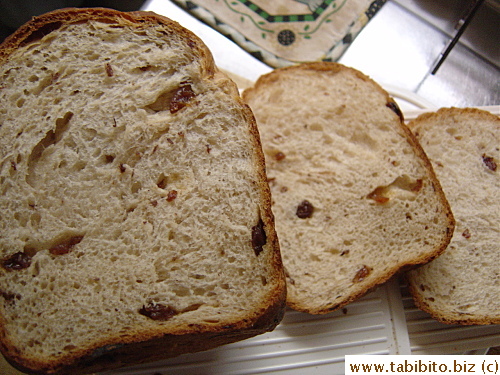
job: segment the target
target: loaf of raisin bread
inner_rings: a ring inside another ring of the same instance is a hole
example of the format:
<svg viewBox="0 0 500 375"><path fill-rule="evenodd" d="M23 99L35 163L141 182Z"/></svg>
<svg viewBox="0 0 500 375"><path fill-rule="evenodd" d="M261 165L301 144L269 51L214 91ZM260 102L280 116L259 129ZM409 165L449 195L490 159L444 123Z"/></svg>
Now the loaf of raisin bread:
<svg viewBox="0 0 500 375"><path fill-rule="evenodd" d="M439 255L446 247L453 233L454 221L450 208L428 160L415 138L404 124L401 112L397 105L379 85L358 71L336 63L307 63L292 67L278 69L260 78L253 87L244 91L243 97L255 114L263 145L278 235L287 277L288 305L294 309L314 314L326 313L342 307L388 279L400 269L424 263Z"/></svg>
<svg viewBox="0 0 500 375"><path fill-rule="evenodd" d="M147 12L122 13L104 9L65 9L39 16L20 28L0 46L0 348L9 363L29 373L86 373L203 350L253 336L274 329L284 313L286 286L272 214L263 155L253 114L240 98L235 84L216 69L211 53L198 37L169 19Z"/></svg>
<svg viewBox="0 0 500 375"><path fill-rule="evenodd" d="M409 287L417 306L426 311L441 322L469 325L474 324L500 324L500 273L499 268L500 246L500 178L497 166L500 160L500 117L483 110L468 108L442 108L436 112L423 114L409 124L431 161L452 208L456 221L456 229L449 246L440 257L420 268L408 273Z"/></svg>

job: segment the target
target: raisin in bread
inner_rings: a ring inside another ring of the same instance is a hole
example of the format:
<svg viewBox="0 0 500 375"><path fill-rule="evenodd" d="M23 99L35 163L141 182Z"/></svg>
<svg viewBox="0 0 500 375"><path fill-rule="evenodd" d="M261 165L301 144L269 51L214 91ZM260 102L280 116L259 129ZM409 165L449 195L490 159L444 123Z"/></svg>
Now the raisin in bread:
<svg viewBox="0 0 500 375"><path fill-rule="evenodd" d="M431 161L452 208L456 221L456 229L449 246L441 256L423 267L408 273L409 286L416 305L444 323L475 324L500 324L500 275L498 265L500 254L500 178L497 166L500 160L500 117L485 111L469 108L443 108L434 113L423 114L409 124Z"/></svg>
<svg viewBox="0 0 500 375"><path fill-rule="evenodd" d="M273 201L273 208L288 284L288 305L294 309L315 314L326 313L344 306L386 280L403 267L424 263L435 257L445 249L453 233L454 221L448 204L426 156L402 120L402 115L396 104L380 86L358 71L335 63L307 63L297 66L279 69L261 77L254 86L243 93L243 97L255 114L263 146Z"/></svg>
<svg viewBox="0 0 500 375"><path fill-rule="evenodd" d="M41 373L84 373L211 348L273 330L284 313L286 286L272 214L263 156L254 117L239 95L235 84L217 70L209 50L196 36L169 19L145 12L124 13L103 9L65 9L34 18L0 45L0 348L7 359L23 371Z"/></svg>

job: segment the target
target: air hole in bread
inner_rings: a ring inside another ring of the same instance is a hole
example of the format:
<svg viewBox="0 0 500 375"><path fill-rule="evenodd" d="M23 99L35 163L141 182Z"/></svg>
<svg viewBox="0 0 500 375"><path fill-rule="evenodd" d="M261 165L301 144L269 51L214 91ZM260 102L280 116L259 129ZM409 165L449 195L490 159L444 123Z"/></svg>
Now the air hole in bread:
<svg viewBox="0 0 500 375"><path fill-rule="evenodd" d="M172 287L172 291L179 297L185 297L190 296L192 292L191 288L187 287L183 285L175 285Z"/></svg>
<svg viewBox="0 0 500 375"><path fill-rule="evenodd" d="M457 129L452 127L450 127L446 129L446 132L452 136L455 136L456 132L457 134Z"/></svg>
<svg viewBox="0 0 500 375"><path fill-rule="evenodd" d="M152 65L146 64L145 65L137 67L132 70L132 73L137 73L148 72L155 72L161 69L160 67Z"/></svg>
<svg viewBox="0 0 500 375"><path fill-rule="evenodd" d="M340 253L340 251L338 249L334 248L327 248L323 250L325 251L324 252L334 255L336 255Z"/></svg>
<svg viewBox="0 0 500 375"><path fill-rule="evenodd" d="M351 142L356 144L357 145L363 146L371 150L377 150L378 148L378 143L366 133L362 132L354 132L351 137L350 140Z"/></svg>
<svg viewBox="0 0 500 375"><path fill-rule="evenodd" d="M27 219L25 215L23 215L19 212L15 212L14 215L14 219L19 222L20 227L21 226L25 226L27 222Z"/></svg>
<svg viewBox="0 0 500 375"><path fill-rule="evenodd" d="M11 95L8 99L9 101L14 102L15 102L21 98L22 94L19 92L15 92L15 93Z"/></svg>
<svg viewBox="0 0 500 375"><path fill-rule="evenodd" d="M160 261L155 262L154 266L155 268L155 272L157 277L156 282L160 283L168 279L169 277L169 271L166 267L166 264L165 264L159 260Z"/></svg>
<svg viewBox="0 0 500 375"><path fill-rule="evenodd" d="M242 276L246 274L246 269L242 268L237 268L236 273L240 276ZM228 284L223 284L226 285Z"/></svg>
<svg viewBox="0 0 500 375"><path fill-rule="evenodd" d="M133 194L137 194L142 187L142 183L141 185L140 181L137 181L133 182L131 187L131 191Z"/></svg>
<svg viewBox="0 0 500 375"><path fill-rule="evenodd" d="M100 55L93 51L89 51L84 54L84 57L89 61L94 61L98 59L99 59Z"/></svg>
<svg viewBox="0 0 500 375"><path fill-rule="evenodd" d="M72 168L71 169L76 172L80 171L86 168L87 164L85 161L81 160L73 164Z"/></svg>
<svg viewBox="0 0 500 375"><path fill-rule="evenodd" d="M203 322L211 324L215 324L219 323L219 320L217 319L204 319Z"/></svg>
<svg viewBox="0 0 500 375"><path fill-rule="evenodd" d="M55 240L49 248L49 252L53 255L63 255L68 253L72 251L76 245L78 245L83 239L85 235L77 234L78 235L72 234L65 234Z"/></svg>
<svg viewBox="0 0 500 375"><path fill-rule="evenodd" d="M48 73L44 78L39 81L38 86L33 89L32 92L33 95L40 95L46 88L50 86L59 78L59 74L57 73L51 74L53 73Z"/></svg>
<svg viewBox="0 0 500 375"><path fill-rule="evenodd" d="M38 227L41 221L41 215L37 212L36 212L30 215L30 222L33 228L34 226L34 228Z"/></svg>
<svg viewBox="0 0 500 375"><path fill-rule="evenodd" d="M193 294L197 296L202 296L206 294L207 292L206 288L198 287L193 289Z"/></svg>
<svg viewBox="0 0 500 375"><path fill-rule="evenodd" d="M324 130L322 125L320 124L314 123L310 125L310 130L317 131L322 131Z"/></svg>
<svg viewBox="0 0 500 375"><path fill-rule="evenodd" d="M42 345L42 343L40 341L36 340L29 340L27 343L28 346L31 347L36 347ZM35 328L37 327L32 327Z"/></svg>
<svg viewBox="0 0 500 375"><path fill-rule="evenodd" d="M165 189L165 188L167 185L167 177L162 173L161 173L157 180L157 181L156 185L161 189Z"/></svg>
<svg viewBox="0 0 500 375"><path fill-rule="evenodd" d="M333 143L333 138L329 135L325 133L322 136L322 138L325 144L329 144ZM332 157L331 159L333 159ZM337 159L336 161L338 161Z"/></svg>
<svg viewBox="0 0 500 375"><path fill-rule="evenodd" d="M261 281L263 286L266 286L267 284L267 278L265 276L261 276Z"/></svg>
<svg viewBox="0 0 500 375"><path fill-rule="evenodd" d="M471 311L474 306L475 305L470 304L466 304L464 305L460 305L458 309L463 312L466 312Z"/></svg>
<svg viewBox="0 0 500 375"><path fill-rule="evenodd" d="M309 257L311 261L316 262L321 262L321 260L318 256L314 254L310 254L310 257Z"/></svg>
<svg viewBox="0 0 500 375"><path fill-rule="evenodd" d="M199 303L195 304L192 304L188 306L182 310L183 313L187 312L194 311L198 310L203 304Z"/></svg>
<svg viewBox="0 0 500 375"><path fill-rule="evenodd" d="M283 89L279 88L274 88L272 95L269 98L269 103L279 103L281 99L281 97L283 93Z"/></svg>
<svg viewBox="0 0 500 375"><path fill-rule="evenodd" d="M97 131L94 129L88 128L84 128L86 129L82 129L82 134L81 132L82 137L84 140L89 142L93 140L96 136L97 135Z"/></svg>
<svg viewBox="0 0 500 375"><path fill-rule="evenodd" d="M22 108L25 102L25 99L23 98L21 98L17 100L16 105L18 108Z"/></svg>
<svg viewBox="0 0 500 375"><path fill-rule="evenodd" d="M334 113L337 115L342 115L346 108L346 106L347 105L343 104L341 105L340 105L334 109Z"/></svg>
<svg viewBox="0 0 500 375"><path fill-rule="evenodd" d="M397 199L412 200L416 198L416 194L419 193L423 186L423 182L422 179L413 179L406 175L397 177L391 184L384 186L378 186L366 196L366 198L372 200L378 204L386 204L392 199Z"/></svg>
<svg viewBox="0 0 500 375"><path fill-rule="evenodd" d="M57 168L59 169L67 167L67 162L66 160L62 160L58 163Z"/></svg>
<svg viewBox="0 0 500 375"><path fill-rule="evenodd" d="M28 167L29 173L27 177L27 182L33 186L35 177L34 175L37 162L42 156L45 150L52 146L56 145L62 138L64 134L68 129L70 121L74 113L71 112L66 112L63 117L57 119L55 123L55 128L47 132L45 136L33 149L28 159Z"/></svg>

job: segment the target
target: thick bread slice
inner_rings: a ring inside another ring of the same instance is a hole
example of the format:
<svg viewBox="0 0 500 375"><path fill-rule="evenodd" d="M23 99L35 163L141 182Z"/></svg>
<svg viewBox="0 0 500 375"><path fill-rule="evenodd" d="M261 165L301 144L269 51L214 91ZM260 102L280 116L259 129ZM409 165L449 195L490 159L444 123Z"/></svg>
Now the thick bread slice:
<svg viewBox="0 0 500 375"><path fill-rule="evenodd" d="M271 209L263 155L253 114L241 100L235 84L217 70L206 46L196 36L168 19L147 12L125 13L102 9L67 9L40 16L22 27L0 47L0 325L1 350L11 363L29 373L82 373L201 350L250 337L273 329L283 316L286 286Z"/></svg>
<svg viewBox="0 0 500 375"><path fill-rule="evenodd" d="M425 263L444 250L453 232L454 222L450 209L428 160L417 142L402 122L402 116L396 104L380 86L358 71L335 63L310 63L281 69L259 78L254 87L244 92L243 97L253 110L258 124L266 160L273 201L273 208L288 284L288 305L294 309L315 314L325 313L342 307L388 279L402 267Z"/></svg>
<svg viewBox="0 0 500 375"><path fill-rule="evenodd" d="M500 118L488 112L470 108L443 108L434 113L423 114L409 124L431 161L452 208L456 221L456 229L449 246L441 256L423 267L408 273L409 286L417 306L428 312L435 318L445 323L472 324L500 324L500 271L499 267L500 247L500 177L498 167L500 160Z"/></svg>

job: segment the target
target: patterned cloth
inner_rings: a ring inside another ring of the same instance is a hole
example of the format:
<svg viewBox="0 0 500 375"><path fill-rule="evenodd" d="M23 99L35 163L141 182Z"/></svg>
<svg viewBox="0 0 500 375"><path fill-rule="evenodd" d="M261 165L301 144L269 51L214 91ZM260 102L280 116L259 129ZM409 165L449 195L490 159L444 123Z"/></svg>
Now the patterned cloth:
<svg viewBox="0 0 500 375"><path fill-rule="evenodd" d="M172 0L172 1L229 38L260 60L275 68L308 61L334 61L339 58L361 30L382 6L387 0L222 0Z"/></svg>

